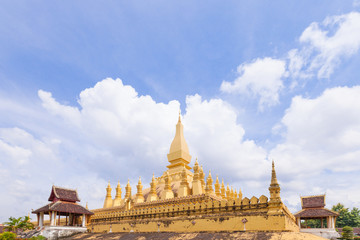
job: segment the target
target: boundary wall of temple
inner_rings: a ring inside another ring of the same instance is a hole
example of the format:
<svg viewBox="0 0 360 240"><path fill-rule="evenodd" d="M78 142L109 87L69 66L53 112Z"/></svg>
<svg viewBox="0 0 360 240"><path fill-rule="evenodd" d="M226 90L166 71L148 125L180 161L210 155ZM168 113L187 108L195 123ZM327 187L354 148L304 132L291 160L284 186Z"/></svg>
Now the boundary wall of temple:
<svg viewBox="0 0 360 240"><path fill-rule="evenodd" d="M141 204L135 205L133 209L127 211L122 207L93 210L95 214L91 219L88 227L89 231L96 232L154 232L158 231L177 232L226 231L299 231L294 217L284 205L279 206L279 212L269 215L268 200L266 196L261 196L259 199L255 197L241 199L219 201L208 198L201 202L192 202L179 204L162 201L161 205L148 206L142 207Z"/></svg>

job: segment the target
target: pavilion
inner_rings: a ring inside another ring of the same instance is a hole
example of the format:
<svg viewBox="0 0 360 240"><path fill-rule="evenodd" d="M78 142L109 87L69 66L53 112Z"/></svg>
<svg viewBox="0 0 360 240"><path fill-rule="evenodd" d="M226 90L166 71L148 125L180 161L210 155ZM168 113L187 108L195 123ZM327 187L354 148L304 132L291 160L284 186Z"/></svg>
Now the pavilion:
<svg viewBox="0 0 360 240"><path fill-rule="evenodd" d="M296 221L299 227L301 232L305 232L310 233L327 238L340 237L336 231L335 227L336 219L339 215L338 213L325 208L325 195L317 195L315 196L309 196L301 197L301 202L302 210L293 215L296 217ZM306 228L302 225L302 221L310 220L311 219L320 219L321 228ZM325 224L325 220L326 222L326 227Z"/></svg>
<svg viewBox="0 0 360 240"><path fill-rule="evenodd" d="M86 231L86 224L89 217L94 214L86 208L78 204L77 202L80 202L77 191L72 189L68 189L55 186L52 186L51 194L48 201L52 202L32 212L33 214L37 214L38 226L40 229L44 229L45 235L49 235L52 232L56 231L57 235L60 232L75 232L79 231L81 232ZM50 219L49 224L50 225L45 227L44 215L49 215ZM65 221L59 218L65 217Z"/></svg>

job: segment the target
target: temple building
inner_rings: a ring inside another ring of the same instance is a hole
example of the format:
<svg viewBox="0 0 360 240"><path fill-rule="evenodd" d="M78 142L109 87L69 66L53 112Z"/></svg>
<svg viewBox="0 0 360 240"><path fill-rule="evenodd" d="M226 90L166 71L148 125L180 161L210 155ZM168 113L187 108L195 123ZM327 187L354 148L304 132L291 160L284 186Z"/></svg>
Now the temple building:
<svg viewBox="0 0 360 240"><path fill-rule="evenodd" d="M39 230L41 230L43 236L52 238L54 233L56 233L56 236L65 236L73 234L79 232L83 232L87 231L86 225L90 218L94 213L90 211L86 208L78 204L77 202L80 202L77 191L72 189L62 188L63 187L52 186L52 190L48 199L49 203L42 207L31 212L37 215L37 225ZM49 221L44 221L44 215L49 215Z"/></svg>
<svg viewBox="0 0 360 240"><path fill-rule="evenodd" d="M124 196L119 182L116 187L116 194L113 199L111 193L112 189L109 182L107 187L103 208L92 210L94 214L91 218L88 228L93 232L154 232L158 231L179 232L222 231L289 231L298 232L299 228L295 218L283 203L280 196L280 187L277 180L274 163L272 163L271 180L269 188L269 198L265 195L249 198L243 196L241 190L237 190L220 180L218 176L213 177L210 171L206 177L202 167L196 158L194 166L190 167L191 157L184 135L182 122L179 116L174 139L171 144L167 158L169 163L165 172L159 177L153 176L149 187L145 190L140 177L136 189L136 193L133 195L129 180L125 188Z"/></svg>
<svg viewBox="0 0 360 240"><path fill-rule="evenodd" d="M301 232L310 233L326 238L330 239L331 238L336 238L340 237L339 233L336 231L335 227L336 219L340 214L336 212L325 208L326 203L325 202L325 195L317 195L315 196L307 196L301 197L301 202L302 210L301 210L295 214L296 220ZM306 220L317 220L320 222L320 226L317 228L309 228L306 224Z"/></svg>

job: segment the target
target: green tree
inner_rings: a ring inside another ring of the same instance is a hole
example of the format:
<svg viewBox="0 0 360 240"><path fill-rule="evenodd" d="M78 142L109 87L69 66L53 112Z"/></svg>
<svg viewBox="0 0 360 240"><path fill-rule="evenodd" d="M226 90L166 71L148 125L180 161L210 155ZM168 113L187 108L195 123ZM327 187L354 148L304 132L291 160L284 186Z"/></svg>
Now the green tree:
<svg viewBox="0 0 360 240"><path fill-rule="evenodd" d="M335 211L339 213L339 215L336 222L336 227L340 227L341 228L347 226L356 227L360 227L360 211L358 208L354 207L351 211L343 205L344 204L339 203L338 204L333 206L331 210Z"/></svg>
<svg viewBox="0 0 360 240"><path fill-rule="evenodd" d="M27 216L23 217L16 218L10 216L9 221L4 223L5 227L6 230L9 231L17 233L19 229L23 230L29 230L34 228L34 225L30 222L30 218Z"/></svg>
<svg viewBox="0 0 360 240"><path fill-rule="evenodd" d="M320 228L321 226L321 220L319 219L307 219L304 224L306 227L315 228Z"/></svg>
<svg viewBox="0 0 360 240"><path fill-rule="evenodd" d="M351 210L350 215L350 226L355 227L360 227L360 210L357 208L355 207Z"/></svg>

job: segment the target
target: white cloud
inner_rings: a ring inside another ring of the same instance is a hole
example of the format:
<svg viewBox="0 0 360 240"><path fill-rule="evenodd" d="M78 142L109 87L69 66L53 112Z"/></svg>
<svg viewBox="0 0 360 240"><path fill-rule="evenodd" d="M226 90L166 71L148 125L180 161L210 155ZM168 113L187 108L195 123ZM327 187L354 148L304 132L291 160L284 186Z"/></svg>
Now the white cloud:
<svg viewBox="0 0 360 240"><path fill-rule="evenodd" d="M315 76L318 78L329 78L336 67L344 58L349 57L357 53L360 47L360 12L351 12L343 15L327 17L322 23L314 22L309 25L303 32L299 38L300 47L292 49L287 52L287 56L283 59L279 58L272 58L268 57L255 59L252 63L244 63L239 66L237 70L239 76L232 82L223 81L220 87L220 91L226 93L243 95L254 98L255 97L259 99L258 108L261 112L266 107L274 106L279 103L279 96L282 89L286 87L291 90L297 87L301 88L305 86L305 82L301 83L300 79L309 79ZM289 85L283 80L290 77Z"/></svg>
<svg viewBox="0 0 360 240"><path fill-rule="evenodd" d="M358 52L360 45L360 13L356 12L352 12L344 15L327 17L322 23L314 22L307 27L302 34L299 39L303 46L303 48L299 54L290 56L290 62L298 62L294 57L298 59L304 57L303 61L306 61L305 71L309 73L317 72L318 78L328 78L333 73L334 69L340 62L343 57L348 57Z"/></svg>
<svg viewBox="0 0 360 240"><path fill-rule="evenodd" d="M232 82L227 82L225 81L221 84L220 91L228 93L247 94L254 97L259 97L259 109L262 110L266 106L271 106L276 105L279 101L279 92L283 87L282 78L286 76L285 61L277 59L269 58L263 58L261 59L257 59L251 63L248 63L240 65L237 70L239 77Z"/></svg>
<svg viewBox="0 0 360 240"><path fill-rule="evenodd" d="M153 171L158 176L165 170L168 163L166 156L175 131L179 107L179 102L157 103L149 96L139 96L131 86L124 85L121 80L105 79L94 86L81 92L79 99L80 107L66 106L57 102L50 94L43 91L38 93L49 114L42 113L43 118L34 122L28 126L36 126L33 131L19 128L0 128L0 165L1 180L7 186L1 190L0 195L6 195L0 202L8 211L2 212L0 217L4 220L10 215L24 215L31 209L46 203L51 184L55 184L78 189L83 202L89 201L91 208L101 207L105 193L106 182L110 179L113 187L119 179L123 187L129 177L133 185L140 174L146 188ZM360 126L359 105L360 87L347 88L341 87L325 91L322 95L314 99L307 99L300 96L294 97L291 105L284 116L278 129L284 137L284 142L271 149L270 156L275 159L279 179L282 189L282 197L292 209L297 209L300 195L326 193L330 204L342 201L348 205L357 204L353 199L358 199L359 192L351 186L352 182L360 180L357 174L360 170L357 160L360 156ZM267 188L270 177L270 164L267 158L267 151L250 139L246 139L244 127L237 122L238 111L222 99L203 100L198 94L186 98L186 111L183 116L184 132L193 160L197 157L206 172L211 169L214 178L216 174L237 188L241 187L245 196L268 194ZM39 125L48 130L38 133ZM352 189L352 193L346 193L345 189ZM58 122L54 125L43 124ZM26 204L20 204L27 199Z"/></svg>
<svg viewBox="0 0 360 240"><path fill-rule="evenodd" d="M7 186L1 190L0 195L8 194L6 198L0 200L0 204L10 210L0 214L1 220L5 220L10 215L26 215L30 209L45 204L52 184L78 188L83 205L88 200L91 208L101 207L105 193L106 182L110 180L113 186L119 179L123 187L129 177L132 183L136 185L136 180L140 174L146 187L154 171L156 175L161 175L168 165L167 154L174 135L180 105L178 101L171 101L167 103L157 103L149 96L139 96L133 87L123 84L121 80L106 79L81 92L78 101L80 107L66 106L56 101L50 93L40 90L38 94L42 105L47 111L41 113L42 118L34 119L26 127L33 130L25 130L21 128L0 128L0 161L2 180ZM226 181L246 189L246 184L267 178L270 173L270 166L266 159L266 152L253 141L244 139L244 128L236 122L237 111L221 99L202 100L198 94L186 98L186 112L183 118L185 135L193 158L198 157L205 170L212 169L214 177L217 173ZM257 190L250 189L249 193L256 194ZM266 185L260 192L267 192ZM26 198L27 204L21 204ZM18 206L15 210L12 205Z"/></svg>
<svg viewBox="0 0 360 240"><path fill-rule="evenodd" d="M214 174L218 174L227 181L249 181L266 177L270 166L266 160L266 151L257 145L254 141L244 139L245 131L242 126L237 123L237 117L236 110L227 103L220 99L202 100L198 94L194 96L188 96L186 100L187 105L184 120L186 135L193 157L199 157L199 163L204 165L205 169L212 169Z"/></svg>
<svg viewBox="0 0 360 240"><path fill-rule="evenodd" d="M330 203L336 203L333 201L342 201L353 206L360 204L358 200L360 196L360 192L354 189L353 184L360 181L359 173L360 167L359 161L360 157L360 142L359 138L360 134L360 104L360 86L350 88L346 87L339 87L326 90L322 95L314 99L309 99L298 96L293 98L291 105L282 119L282 123L286 129L284 142L276 146L270 153L270 157L275 159L277 164L280 176L287 181L286 193L285 196L291 198L291 194L296 195L317 194L327 192Z"/></svg>

